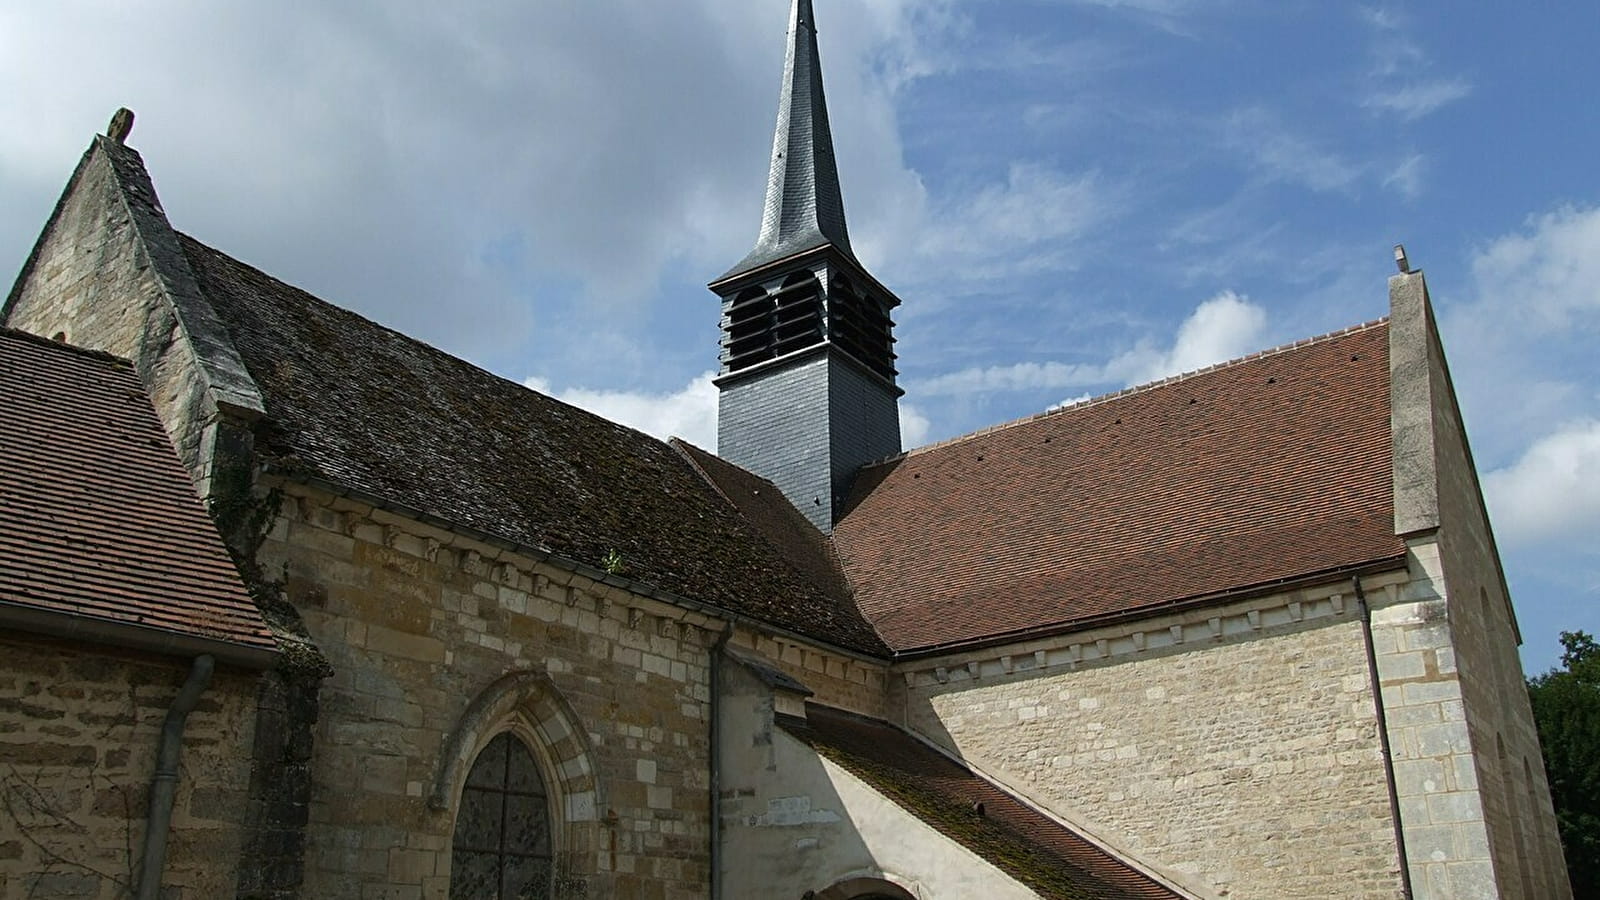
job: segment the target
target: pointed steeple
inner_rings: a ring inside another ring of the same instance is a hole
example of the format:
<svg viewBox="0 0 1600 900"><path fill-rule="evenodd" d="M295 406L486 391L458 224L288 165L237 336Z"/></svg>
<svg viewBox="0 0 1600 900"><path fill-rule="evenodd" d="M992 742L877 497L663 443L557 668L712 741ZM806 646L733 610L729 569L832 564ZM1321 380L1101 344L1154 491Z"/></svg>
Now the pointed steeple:
<svg viewBox="0 0 1600 900"><path fill-rule="evenodd" d="M792 255L829 244L852 258L828 115L811 0L794 0L790 20L789 39L762 224L755 248L722 278L736 276Z"/></svg>
<svg viewBox="0 0 1600 900"><path fill-rule="evenodd" d="M761 232L754 249L734 268L708 286L721 298L718 452L725 459L773 481L795 507L823 532L830 532L844 504L856 472L866 464L901 452L892 313L900 301L861 265L850 248L825 101L811 0L793 0L786 64Z"/></svg>

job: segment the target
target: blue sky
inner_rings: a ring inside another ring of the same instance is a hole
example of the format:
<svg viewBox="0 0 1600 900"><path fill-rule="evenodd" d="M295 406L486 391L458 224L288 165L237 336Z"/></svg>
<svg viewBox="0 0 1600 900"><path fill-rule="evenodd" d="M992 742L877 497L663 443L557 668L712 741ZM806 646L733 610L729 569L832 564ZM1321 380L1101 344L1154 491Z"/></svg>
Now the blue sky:
<svg viewBox="0 0 1600 900"><path fill-rule="evenodd" d="M1555 663L1560 629L1600 630L1600 365L1592 348L1600 329L1600 117L1593 113L1600 9L1591 2L1511 4L1253 2L1249 0L815 0L846 205L857 254L903 298L898 331L908 440L920 444L1386 314L1394 242L1427 272L1535 672ZM173 0L62 3L0 5L0 267L15 272L88 139L120 104L140 114L133 135L176 226L273 274L497 371L645 429L712 445L717 304L703 284L745 254L757 232L788 13L786 0L630 0L553 4L383 2L228 4Z"/></svg>

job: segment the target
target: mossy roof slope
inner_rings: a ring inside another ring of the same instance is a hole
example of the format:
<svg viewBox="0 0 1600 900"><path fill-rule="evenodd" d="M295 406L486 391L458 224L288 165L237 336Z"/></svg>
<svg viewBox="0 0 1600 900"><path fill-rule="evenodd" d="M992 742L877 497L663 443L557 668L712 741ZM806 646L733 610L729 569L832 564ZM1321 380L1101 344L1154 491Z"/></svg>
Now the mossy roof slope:
<svg viewBox="0 0 1600 900"><path fill-rule="evenodd" d="M801 573L714 488L677 448L536 392L292 287L185 235L181 244L202 290L222 320L266 403L263 449L285 470L316 478L519 545L539 549L599 569L614 550L631 580L854 650L882 655L886 649L846 597L826 590Z"/></svg>

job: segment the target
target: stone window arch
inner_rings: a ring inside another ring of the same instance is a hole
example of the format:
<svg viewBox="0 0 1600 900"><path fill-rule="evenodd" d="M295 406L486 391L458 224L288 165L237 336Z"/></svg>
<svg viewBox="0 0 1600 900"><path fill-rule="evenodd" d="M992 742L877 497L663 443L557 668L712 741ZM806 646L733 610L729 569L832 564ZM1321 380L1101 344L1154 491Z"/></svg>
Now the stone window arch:
<svg viewBox="0 0 1600 900"><path fill-rule="evenodd" d="M593 751L576 715L550 678L544 672L522 671L503 676L479 692L445 740L428 801L430 808L451 817L451 897L559 897L569 893L590 873L578 862L586 857L577 851L596 842L598 791ZM509 883L515 891L531 883L536 885L530 894L504 893ZM538 869L538 877L530 882L524 873Z"/></svg>

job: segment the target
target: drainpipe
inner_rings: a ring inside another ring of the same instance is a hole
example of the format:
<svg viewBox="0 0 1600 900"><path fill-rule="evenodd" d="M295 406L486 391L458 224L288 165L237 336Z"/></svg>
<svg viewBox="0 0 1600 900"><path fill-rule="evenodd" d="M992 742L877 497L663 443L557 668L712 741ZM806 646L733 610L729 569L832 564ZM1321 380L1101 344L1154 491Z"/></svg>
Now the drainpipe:
<svg viewBox="0 0 1600 900"><path fill-rule="evenodd" d="M720 736L721 705L720 688L721 666L723 651L733 633L733 624L729 622L712 649L710 661L710 698L709 725L711 741L709 790L711 891L709 900L720 900L722 893L721 859L720 846L721 836L720 817L721 767Z"/></svg>
<svg viewBox="0 0 1600 900"><path fill-rule="evenodd" d="M142 851L140 875L136 896L137 900L158 900L173 807L177 786L183 734L188 714L192 712L210 681L214 670L214 657L203 654L195 658L188 678L169 708L162 730L158 747L156 770L150 785L148 818Z"/></svg>
<svg viewBox="0 0 1600 900"><path fill-rule="evenodd" d="M1409 867L1408 856L1400 813L1399 796L1380 678L1372 628L1372 612L1358 575L1351 580L1361 614L1364 642L1374 699L1378 731L1391 810L1391 817L1399 863L1403 897L1409 900L1414 896Z"/></svg>

